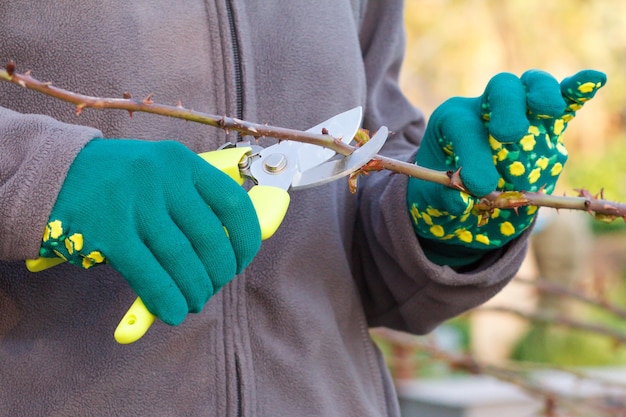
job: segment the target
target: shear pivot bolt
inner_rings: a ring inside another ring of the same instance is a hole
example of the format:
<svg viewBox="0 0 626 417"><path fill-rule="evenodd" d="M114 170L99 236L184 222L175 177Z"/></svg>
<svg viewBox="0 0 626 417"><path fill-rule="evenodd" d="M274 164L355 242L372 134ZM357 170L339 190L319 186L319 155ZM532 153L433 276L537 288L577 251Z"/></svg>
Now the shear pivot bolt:
<svg viewBox="0 0 626 417"><path fill-rule="evenodd" d="M287 159L285 155L281 153L276 153L269 155L266 159L264 163L264 170L270 174L274 174L282 172L287 166Z"/></svg>

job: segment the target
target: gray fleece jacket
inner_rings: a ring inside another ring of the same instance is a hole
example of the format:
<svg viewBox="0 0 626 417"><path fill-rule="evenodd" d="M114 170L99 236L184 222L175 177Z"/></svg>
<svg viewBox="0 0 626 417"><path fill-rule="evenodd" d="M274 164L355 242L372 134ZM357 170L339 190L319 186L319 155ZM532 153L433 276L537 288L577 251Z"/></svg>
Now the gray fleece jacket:
<svg viewBox="0 0 626 417"><path fill-rule="evenodd" d="M26 271L23 260L37 256L43 229L70 164L84 145L95 137L180 140L195 152L212 150L237 136L203 125L151 115L109 110L87 110L77 117L72 106L5 82L0 87L0 416L399 416L394 390L381 356L367 334L370 327L383 326L419 334L427 333L443 321L488 300L508 282L524 257L526 235L487 257L470 272L461 273L430 263L424 256L412 228L405 201L407 177L381 172L362 179L358 196L350 194L345 180L294 193L287 217L275 236L266 241L252 264L210 300L201 313L189 316L181 326L171 327L158 322L137 344L117 345L111 334L135 296L122 277L107 265L87 271L66 264L35 274ZM385 124L394 133L384 148L384 155L411 161L424 130L424 118L401 94L397 80L404 48L402 1L345 0L244 2L239 0L23 1L0 2L0 61L15 60L20 71L84 94L119 97L127 91L140 98L153 92L153 100L217 114L303 130L337 113L361 104L365 109L364 126L372 131Z"/></svg>

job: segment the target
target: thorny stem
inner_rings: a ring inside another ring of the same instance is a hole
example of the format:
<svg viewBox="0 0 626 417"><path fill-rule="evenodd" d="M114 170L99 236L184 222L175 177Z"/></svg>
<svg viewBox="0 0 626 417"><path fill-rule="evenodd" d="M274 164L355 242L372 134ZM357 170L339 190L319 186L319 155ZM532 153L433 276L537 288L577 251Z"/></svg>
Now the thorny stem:
<svg viewBox="0 0 626 417"><path fill-rule="evenodd" d="M149 113L196 122L227 130L237 131L243 134L258 138L266 136L282 140L292 140L317 145L331 149L340 154L345 155L351 154L355 148L322 133L317 134L297 130L254 123L230 117L209 114L184 108L181 103L175 106L160 104L152 101L152 94L143 99L132 98L129 93L124 93L124 98L107 98L91 96L76 93L54 86L49 82L42 82L32 77L29 72L22 74L15 72L14 64L9 63L6 68L0 71L0 80L7 81L75 105L77 114L81 113L85 108L102 109L118 109L128 111L131 115L135 112Z"/></svg>
<svg viewBox="0 0 626 417"><path fill-rule="evenodd" d="M328 148L342 155L350 155L356 148L346 144L331 136L323 133L312 133L297 130L254 123L230 117L209 114L184 108L180 102L175 106L166 105L153 102L151 95L141 100L132 98L127 92L123 98L107 98L84 95L53 86L51 82L42 82L32 77L29 72L21 74L16 71L15 64L11 61L0 72L0 80L16 84L34 91L51 96L75 105L77 115L86 108L101 109L119 109L128 111L131 116L133 112L144 112L196 122L258 138L267 136L282 140L290 140L308 143ZM514 193L495 192L483 197L476 207L482 210L488 211L498 208L513 208L530 205L563 209L584 210L603 220L610 221L618 217L626 218L626 204L608 201L581 190L579 197L554 196L539 192L534 193L521 191ZM441 172L379 155L373 158L377 163L369 166L362 171L379 170L383 169L458 189L469 193L461 181L459 172Z"/></svg>

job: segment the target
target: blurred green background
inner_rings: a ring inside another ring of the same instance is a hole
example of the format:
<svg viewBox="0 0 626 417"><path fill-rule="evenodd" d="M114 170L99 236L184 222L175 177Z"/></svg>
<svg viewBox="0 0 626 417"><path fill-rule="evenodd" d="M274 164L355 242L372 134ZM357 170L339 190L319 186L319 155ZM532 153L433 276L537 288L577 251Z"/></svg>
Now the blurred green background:
<svg viewBox="0 0 626 417"><path fill-rule="evenodd" d="M560 80L582 69L591 68L605 72L608 77L607 85L578 115L570 125L566 134L566 142L570 155L562 189L570 194L573 188L586 188L595 194L603 187L607 199L626 201L626 145L624 124L626 120L626 2L619 0L508 0L406 0L407 53L402 78L403 87L412 101L428 115L437 105L450 96L479 96L493 74L506 71L520 75L527 69L536 68L548 71Z"/></svg>

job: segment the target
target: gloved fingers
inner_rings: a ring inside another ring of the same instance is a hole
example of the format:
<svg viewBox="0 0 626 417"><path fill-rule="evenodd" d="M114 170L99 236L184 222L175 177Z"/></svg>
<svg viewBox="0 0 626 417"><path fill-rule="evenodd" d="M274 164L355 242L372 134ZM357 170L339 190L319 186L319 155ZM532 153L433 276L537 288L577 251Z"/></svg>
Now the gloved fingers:
<svg viewBox="0 0 626 417"><path fill-rule="evenodd" d="M180 325L189 312L187 301L178 287L173 281L170 275L147 247L138 242L127 247L131 250L125 249L107 254L111 266L115 269L126 279L133 290L142 300L149 311L164 322L170 325Z"/></svg>
<svg viewBox="0 0 626 417"><path fill-rule="evenodd" d="M581 108L589 100L593 98L598 90L606 84L607 79L606 74L595 70L583 70L571 76L564 79L560 84L561 93L564 98L567 105L566 113L574 113Z"/></svg>
<svg viewBox="0 0 626 417"><path fill-rule="evenodd" d="M230 242L221 224L214 215L204 219L195 216L198 221L191 221L187 224L182 224L187 229L197 228L205 233L206 237L202 239L201 245L211 245L204 249L210 252L205 259L201 259L196 251L195 243L174 222L146 223L151 232L149 236L144 237L147 246L181 292L185 298L189 312L197 312L201 311L208 299L215 293L214 282L224 283L235 277L236 263ZM208 270L205 266L205 262L210 262Z"/></svg>
<svg viewBox="0 0 626 417"><path fill-rule="evenodd" d="M562 116L565 110L566 104L561 93L559 82L553 76L546 72L538 70L529 70L522 75L521 80L525 87L528 110L532 118L557 118Z"/></svg>
<svg viewBox="0 0 626 417"><path fill-rule="evenodd" d="M196 188L207 204L217 216L227 231L237 262L237 273L241 272L252 260L260 248L261 242L261 232L259 222L253 205L246 191L228 176L198 157L195 175L196 183Z"/></svg>
<svg viewBox="0 0 626 417"><path fill-rule="evenodd" d="M505 143L512 143L516 142L526 135L530 125L527 115L527 109L526 92L521 80L513 74L509 73L501 73L494 76L489 82L482 97L481 110L482 117L488 120L488 125L489 133L500 142Z"/></svg>
<svg viewBox="0 0 626 417"><path fill-rule="evenodd" d="M180 203L169 209L173 220L184 236L190 243L196 256L202 263L212 282L214 294L233 278L236 273L237 262L232 244L222 223L209 206L198 196L194 198L188 198L181 197Z"/></svg>
<svg viewBox="0 0 626 417"><path fill-rule="evenodd" d="M500 176L494 164L488 136L489 134L482 121L471 108L468 100L460 99L455 106L456 110L448 112L440 118L438 137L446 138L451 143L456 165L460 170L461 179L471 194L480 197L488 194L496 189ZM449 199L449 191L443 191L444 196Z"/></svg>

